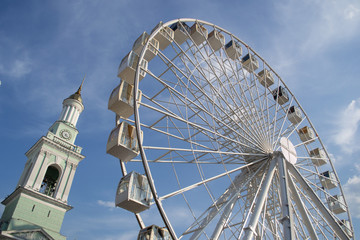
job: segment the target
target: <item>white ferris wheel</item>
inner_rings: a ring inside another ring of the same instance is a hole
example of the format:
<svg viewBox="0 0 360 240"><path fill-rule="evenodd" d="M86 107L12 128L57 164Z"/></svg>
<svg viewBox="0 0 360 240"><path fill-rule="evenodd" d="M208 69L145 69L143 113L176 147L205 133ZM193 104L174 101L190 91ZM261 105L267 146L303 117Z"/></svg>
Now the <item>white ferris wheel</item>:
<svg viewBox="0 0 360 240"><path fill-rule="evenodd" d="M277 73L250 47L228 31L211 23L194 19L178 19L164 23L160 22L148 35L145 31L135 42L131 51L121 61L118 72L120 83L111 93L108 108L116 113L116 126L111 132L107 145L107 153L119 158L123 175L116 191L116 205L134 213L140 227L138 239L320 239L354 239L354 234L349 211L340 182L328 153L310 120L295 97Z"/></svg>

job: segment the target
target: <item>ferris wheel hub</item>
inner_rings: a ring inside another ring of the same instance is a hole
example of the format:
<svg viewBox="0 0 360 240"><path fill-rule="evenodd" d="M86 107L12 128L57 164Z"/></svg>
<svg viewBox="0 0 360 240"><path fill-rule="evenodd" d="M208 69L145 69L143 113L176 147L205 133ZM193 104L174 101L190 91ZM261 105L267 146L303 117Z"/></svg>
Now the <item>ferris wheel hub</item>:
<svg viewBox="0 0 360 240"><path fill-rule="evenodd" d="M282 137L280 140L280 145L281 151L285 159L289 162L293 164L295 164L297 160L297 154L294 146L291 141L287 138L286 137Z"/></svg>

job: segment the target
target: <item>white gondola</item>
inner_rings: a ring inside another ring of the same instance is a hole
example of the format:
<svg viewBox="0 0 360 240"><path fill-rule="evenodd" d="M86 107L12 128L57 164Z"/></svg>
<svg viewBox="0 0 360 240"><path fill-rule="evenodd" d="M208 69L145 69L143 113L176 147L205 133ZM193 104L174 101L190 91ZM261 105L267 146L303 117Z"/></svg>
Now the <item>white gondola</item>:
<svg viewBox="0 0 360 240"><path fill-rule="evenodd" d="M265 69L264 69L258 73L258 79L261 85L265 86L263 87L268 87L274 84L274 78L272 74L269 70Z"/></svg>
<svg viewBox="0 0 360 240"><path fill-rule="evenodd" d="M176 42L180 45L185 42L188 38L190 33L190 28L186 23L182 22L177 22L173 24L169 27L174 31L174 38Z"/></svg>
<svg viewBox="0 0 360 240"><path fill-rule="evenodd" d="M308 127L309 126L306 126L298 130L298 133L300 138L302 142L306 142L306 144L308 144L315 141L315 137L316 137L315 133L313 129Z"/></svg>
<svg viewBox="0 0 360 240"><path fill-rule="evenodd" d="M343 219L343 220L338 221L339 224L345 233L351 238L353 237L353 235L351 229L350 222L347 220Z"/></svg>
<svg viewBox="0 0 360 240"><path fill-rule="evenodd" d="M167 47L173 42L174 36L174 32L170 27L166 26L165 26L153 37L159 42L159 46L160 50L164 50ZM162 21L161 23L160 21L159 23L152 31L152 32L156 30L159 27L163 25Z"/></svg>
<svg viewBox="0 0 360 240"><path fill-rule="evenodd" d="M204 42L208 37L208 32L206 28L197 23L194 23L190 29L190 35L193 41L197 46Z"/></svg>
<svg viewBox="0 0 360 240"><path fill-rule="evenodd" d="M118 69L118 75L116 75L122 79L122 80L127 82L132 85L134 84L134 81L136 70L137 65L139 60L139 56L133 51L130 51L122 60ZM146 75L147 65L148 67L148 63L144 58L141 62L141 66L140 64L142 70L140 71L139 80L143 79Z"/></svg>
<svg viewBox="0 0 360 240"><path fill-rule="evenodd" d="M230 59L235 60L239 58L242 54L242 49L240 45L235 41L231 40L225 46L225 50L229 58L232 58Z"/></svg>
<svg viewBox="0 0 360 240"><path fill-rule="evenodd" d="M296 124L300 123L302 120L302 113L300 109L295 106L291 106L288 111L288 120L295 125Z"/></svg>
<svg viewBox="0 0 360 240"><path fill-rule="evenodd" d="M326 188L327 189L331 189L337 187L338 184L337 183L336 178L334 172L326 171L320 174L320 180L322 187Z"/></svg>
<svg viewBox="0 0 360 240"><path fill-rule="evenodd" d="M108 105L108 109L112 111L118 115L124 118L127 118L134 114L133 101L133 92L134 86L129 84L125 81L121 81L121 82L112 92L109 99ZM142 93L140 90L138 90L137 99L138 103L139 102L141 101Z"/></svg>
<svg viewBox="0 0 360 240"><path fill-rule="evenodd" d="M338 214L345 212L346 212L346 208L343 196L339 195L334 195L330 197L327 200L329 208L333 213Z"/></svg>
<svg viewBox="0 0 360 240"><path fill-rule="evenodd" d="M314 165L319 166L321 166L327 163L327 159L325 151L322 149L316 148L310 151L310 157L313 159L311 159Z"/></svg>
<svg viewBox="0 0 360 240"><path fill-rule="evenodd" d="M159 41L154 38L152 38L145 53L144 58L146 60L149 62L150 61L158 54L159 46ZM146 43L147 43L149 36L146 32L143 32L134 43L133 46L132 50L138 55L140 55L141 52Z"/></svg>
<svg viewBox="0 0 360 240"><path fill-rule="evenodd" d="M120 181L117 189L115 201L115 205L122 208L134 213L139 213L150 208L151 195L152 197L148 181L146 176L140 174L135 172L131 172L123 177Z"/></svg>
<svg viewBox="0 0 360 240"><path fill-rule="evenodd" d="M152 225L150 226L140 230L137 240L171 240L170 234L166 228L162 228L155 225Z"/></svg>
<svg viewBox="0 0 360 240"><path fill-rule="evenodd" d="M276 101L281 105L282 105L289 101L289 97L287 92L286 89L280 86L278 88L273 90L272 93L275 101Z"/></svg>
<svg viewBox="0 0 360 240"><path fill-rule="evenodd" d="M208 36L208 41L211 47L214 51L218 51L221 47L225 45L225 39L224 35L223 35L219 32L217 30L213 30Z"/></svg>
<svg viewBox="0 0 360 240"><path fill-rule="evenodd" d="M117 127L112 130L108 139L106 152L111 155L119 159L124 162L127 162L136 157L139 153L139 149L138 142L136 134L136 130L135 127L126 122L121 122ZM141 142L142 140L142 133L141 131Z"/></svg>
<svg viewBox="0 0 360 240"><path fill-rule="evenodd" d="M254 71L259 68L259 63L257 59L254 55L252 55L248 54L244 56L241 61L244 69L250 72Z"/></svg>

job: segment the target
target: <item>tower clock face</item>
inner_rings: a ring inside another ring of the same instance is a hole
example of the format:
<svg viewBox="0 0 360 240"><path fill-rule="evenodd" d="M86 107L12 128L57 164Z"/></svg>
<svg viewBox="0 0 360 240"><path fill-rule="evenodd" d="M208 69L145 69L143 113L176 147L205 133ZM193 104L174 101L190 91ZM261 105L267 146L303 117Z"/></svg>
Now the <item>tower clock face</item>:
<svg viewBox="0 0 360 240"><path fill-rule="evenodd" d="M67 140L71 139L71 135L70 131L69 131L65 129L60 131L60 136L66 140Z"/></svg>

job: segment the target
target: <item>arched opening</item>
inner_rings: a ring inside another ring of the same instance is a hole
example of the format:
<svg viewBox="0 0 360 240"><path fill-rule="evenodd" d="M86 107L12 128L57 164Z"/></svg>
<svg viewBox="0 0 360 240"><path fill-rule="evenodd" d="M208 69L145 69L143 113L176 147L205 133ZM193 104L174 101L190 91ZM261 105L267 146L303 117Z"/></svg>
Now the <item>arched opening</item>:
<svg viewBox="0 0 360 240"><path fill-rule="evenodd" d="M58 182L59 176L59 170L54 166L49 166L45 174L43 181L41 185L40 192L52 197L54 196L55 190Z"/></svg>

